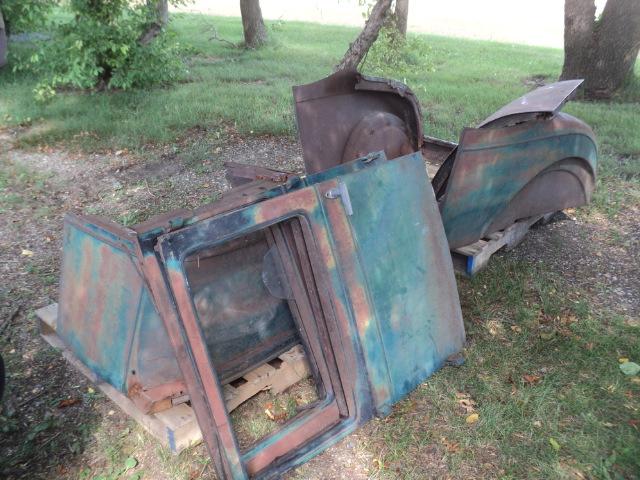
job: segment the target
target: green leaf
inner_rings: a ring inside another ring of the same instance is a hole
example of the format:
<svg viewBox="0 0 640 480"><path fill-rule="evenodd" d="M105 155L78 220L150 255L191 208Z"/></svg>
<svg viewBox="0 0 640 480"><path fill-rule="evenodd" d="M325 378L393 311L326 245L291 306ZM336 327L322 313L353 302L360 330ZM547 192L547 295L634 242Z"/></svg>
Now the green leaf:
<svg viewBox="0 0 640 480"><path fill-rule="evenodd" d="M633 375L637 375L640 371L640 365L639 365L634 362L626 362L619 365L620 370L626 375L632 376Z"/></svg>
<svg viewBox="0 0 640 480"><path fill-rule="evenodd" d="M125 469L125 471L127 471L136 467L138 463L138 461L133 457L128 457L125 461L124 465Z"/></svg>
<svg viewBox="0 0 640 480"><path fill-rule="evenodd" d="M560 444L554 439L555 438L549 437L549 442L552 447L555 451L559 451L561 447L560 448Z"/></svg>

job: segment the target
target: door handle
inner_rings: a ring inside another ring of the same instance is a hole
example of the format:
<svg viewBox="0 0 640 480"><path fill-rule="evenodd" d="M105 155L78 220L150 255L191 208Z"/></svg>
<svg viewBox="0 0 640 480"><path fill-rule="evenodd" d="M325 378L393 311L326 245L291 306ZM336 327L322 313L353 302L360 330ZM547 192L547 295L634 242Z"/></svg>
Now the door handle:
<svg viewBox="0 0 640 480"><path fill-rule="evenodd" d="M353 215L353 210L347 186L343 181L339 181L337 186L329 190L325 193L325 197L329 199L333 199L340 198L343 204L346 214L350 216Z"/></svg>

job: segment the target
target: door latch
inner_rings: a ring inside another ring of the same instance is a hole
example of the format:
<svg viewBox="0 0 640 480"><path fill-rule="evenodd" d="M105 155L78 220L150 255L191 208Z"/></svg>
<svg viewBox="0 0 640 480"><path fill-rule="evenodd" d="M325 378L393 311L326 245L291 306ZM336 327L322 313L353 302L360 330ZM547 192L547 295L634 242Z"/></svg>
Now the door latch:
<svg viewBox="0 0 640 480"><path fill-rule="evenodd" d="M333 199L340 198L343 204L346 214L350 216L353 215L353 210L349 194L348 189L345 183L340 181L336 187L328 190L325 194L325 198Z"/></svg>

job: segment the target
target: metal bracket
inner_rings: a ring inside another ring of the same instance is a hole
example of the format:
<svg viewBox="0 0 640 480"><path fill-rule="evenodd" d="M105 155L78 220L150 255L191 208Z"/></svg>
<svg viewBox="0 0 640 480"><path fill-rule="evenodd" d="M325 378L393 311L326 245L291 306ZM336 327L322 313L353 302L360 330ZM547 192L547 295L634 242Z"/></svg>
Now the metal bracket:
<svg viewBox="0 0 640 480"><path fill-rule="evenodd" d="M349 216L353 215L353 210L348 190L346 184L340 181L336 187L329 190L325 193L325 197L329 199L335 199L339 197L343 204L345 211Z"/></svg>

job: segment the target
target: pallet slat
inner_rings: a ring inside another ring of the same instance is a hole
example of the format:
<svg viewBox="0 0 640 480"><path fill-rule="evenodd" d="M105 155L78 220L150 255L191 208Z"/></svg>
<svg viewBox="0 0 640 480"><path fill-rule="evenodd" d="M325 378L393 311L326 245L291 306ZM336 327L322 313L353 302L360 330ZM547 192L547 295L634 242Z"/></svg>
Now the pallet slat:
<svg viewBox="0 0 640 480"><path fill-rule="evenodd" d="M490 258L494 253L503 248L507 251L512 249L522 241L532 225L541 220L546 221L553 214L547 214L527 218L519 221L501 231L495 232L480 240L472 244L453 250L452 255L455 269L469 276L474 275L487 264Z"/></svg>
<svg viewBox="0 0 640 480"><path fill-rule="evenodd" d="M58 305L54 303L35 312L38 319L40 332L43 339L62 354L67 361L96 385L99 390L173 453L178 454L183 450L202 441L202 436L193 409L181 399L179 404L174 404L171 408L151 414L145 414L125 395L111 385L103 381L77 358L56 333ZM309 368L302 347L298 345L278 357L282 362L277 368L268 364L264 364L243 376L244 383L238 386L224 385L223 389L229 412L261 391L271 389L277 394L310 375Z"/></svg>

